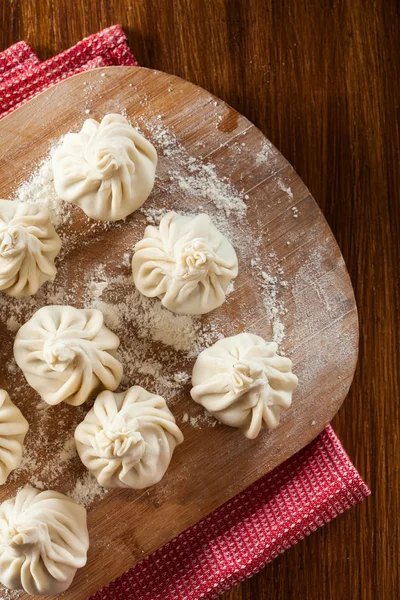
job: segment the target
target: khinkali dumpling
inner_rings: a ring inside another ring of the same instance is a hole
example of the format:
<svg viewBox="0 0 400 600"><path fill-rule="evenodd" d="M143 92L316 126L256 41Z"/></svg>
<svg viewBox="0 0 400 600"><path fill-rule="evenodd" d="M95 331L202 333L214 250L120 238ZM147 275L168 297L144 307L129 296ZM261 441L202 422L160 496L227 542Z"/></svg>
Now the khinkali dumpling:
<svg viewBox="0 0 400 600"><path fill-rule="evenodd" d="M110 489L116 487L142 489L153 485L159 482L167 470L175 447L183 441L183 434L175 423L175 419L162 397L152 394L139 386L134 386L122 393L102 392L97 398L93 407L75 430L75 437L78 453L84 465L93 473L100 485Z"/></svg>
<svg viewBox="0 0 400 600"><path fill-rule="evenodd" d="M144 203L153 188L157 161L157 154L153 145L134 129L121 114L107 114L100 123L93 119L87 119L79 133L68 133L64 138L61 146L54 152L53 161L54 184L57 194L63 199L79 206L91 218L106 221L114 221L125 218Z"/></svg>
<svg viewBox="0 0 400 600"><path fill-rule="evenodd" d="M0 485L5 482L10 472L18 467L22 458L23 445L26 434L29 428L29 424L19 409L11 400L6 390L0 389Z"/></svg>
<svg viewBox="0 0 400 600"><path fill-rule="evenodd" d="M61 247L61 240L52 225L49 212L45 207L35 204L21 203L16 201L0 200L0 290L14 296L26 296L35 294L40 286L47 280L53 280L56 274L54 260Z"/></svg>
<svg viewBox="0 0 400 600"><path fill-rule="evenodd" d="M59 594L66 590L70 585L78 568L83 567L86 563L89 541L85 508L63 494L53 491L40 491L33 488L24 488L17 493L16 497L4 501L0 507L0 582L9 589L24 589L28 594L37 595Z"/></svg>
<svg viewBox="0 0 400 600"><path fill-rule="evenodd" d="M213 224L207 214L201 214L195 217L189 217L170 212L162 218L158 228L153 226L146 227L143 239L136 244L132 264L133 277L137 289L146 296L160 298L163 305L174 313L197 315L207 313L220 306L225 301L225 294L229 284L238 274L238 263L235 250L227 239Z"/></svg>
<svg viewBox="0 0 400 600"><path fill-rule="evenodd" d="M77 406L82 404L94 393L102 389L116 390L121 380L124 368L114 355L119 345L119 338L104 325L102 312L95 309L79 309L69 306L47 306L40 309L18 331L14 345L14 354L16 362L22 370L28 382L48 404L55 405L63 401L71 405Z"/></svg>
<svg viewBox="0 0 400 600"><path fill-rule="evenodd" d="M191 396L194 400L205 407L207 411L224 424L242 429L245 436L251 439L257 437L264 422L269 429L277 428L281 411L290 407L293 393L297 385L297 377L291 372L292 364L290 359L277 355L277 344L273 342L266 342L259 336L247 333L237 335L219 340L214 345L200 353L193 368Z"/></svg>

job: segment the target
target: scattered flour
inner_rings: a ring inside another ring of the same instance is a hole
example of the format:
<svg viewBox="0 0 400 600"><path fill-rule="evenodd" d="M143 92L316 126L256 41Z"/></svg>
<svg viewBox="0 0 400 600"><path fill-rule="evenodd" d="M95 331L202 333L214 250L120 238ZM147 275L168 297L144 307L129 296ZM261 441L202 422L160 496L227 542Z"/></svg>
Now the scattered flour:
<svg viewBox="0 0 400 600"><path fill-rule="evenodd" d="M181 419L181 424L189 423L192 427L196 429L200 429L204 427L214 427L219 423L211 414L206 411L202 411L201 413L195 416L191 416L187 413L184 413Z"/></svg>
<svg viewBox="0 0 400 600"><path fill-rule="evenodd" d="M95 478L90 472L86 472L80 479L78 479L73 490L68 494L74 501L87 507L96 499L102 498L107 494L108 490L100 486Z"/></svg>
<svg viewBox="0 0 400 600"><path fill-rule="evenodd" d="M280 346L284 340L285 332L285 328L282 319L287 313L282 297L282 289L288 287L288 282L283 279L284 273L283 268L275 265L272 267L277 275L272 275L262 268L260 259L256 258L251 260L251 267L253 275L261 288L262 292L263 303L269 320L272 324L273 334L273 340ZM271 252L269 256L270 259L277 259L275 253Z"/></svg>
<svg viewBox="0 0 400 600"><path fill-rule="evenodd" d="M274 157L275 151L274 147L270 141L266 139L263 143L261 150L257 153L256 158L256 165L258 166L269 163Z"/></svg>
<svg viewBox="0 0 400 600"><path fill-rule="evenodd" d="M169 209L164 208L160 209L159 208L147 207L145 206L140 209L143 214L145 214L147 222L152 225L158 225L165 214L167 214L168 210Z"/></svg>
<svg viewBox="0 0 400 600"><path fill-rule="evenodd" d="M283 192L287 194L290 199L293 199L294 196L292 190L290 186L286 186L286 184L280 179L278 179L278 186Z"/></svg>
<svg viewBox="0 0 400 600"><path fill-rule="evenodd" d="M317 297L321 302L327 313L331 313L332 309L331 303L332 295L329 284L329 277L321 277L324 271L323 268L323 262L324 258L321 252L315 249L309 255L297 272L294 280L293 291L295 297L299 297L303 290L314 291Z"/></svg>
<svg viewBox="0 0 400 600"><path fill-rule="evenodd" d="M152 141L161 155L169 159L167 169L159 175L164 191L172 192L176 190L184 193L186 200L192 197L200 199L214 205L217 210L222 211L228 217L245 218L247 207L244 194L238 190L226 177L219 176L215 165L190 155L171 132L158 119L154 121L141 120L140 122L151 135ZM163 207L152 207L143 209L149 220L153 217L156 223L162 215Z"/></svg>
<svg viewBox="0 0 400 600"><path fill-rule="evenodd" d="M16 333L21 326L21 323L18 322L15 317L11 316L7 319L6 325L8 330L14 333L15 331Z"/></svg>
<svg viewBox="0 0 400 600"><path fill-rule="evenodd" d="M56 193L54 186L54 181L52 167L52 155L59 144L55 144L50 150L48 155L39 165L28 180L23 183L14 193L14 197L17 201L44 205L49 210L53 224L56 229L71 223L71 215L72 205L67 202L63 202Z"/></svg>
<svg viewBox="0 0 400 600"><path fill-rule="evenodd" d="M85 284L86 293L84 299L84 306L101 310L105 317L105 323L119 336L121 343L118 353L124 367L124 386L135 384L150 388L171 402L179 390L183 388L189 380L191 372L180 370L181 363L190 365L193 360L202 349L217 340L221 335L214 326L203 324L200 318L184 315L177 315L164 308L158 299L147 298L140 294L133 285L131 274L112 277L107 275L103 266L97 266L91 271Z"/></svg>
<svg viewBox="0 0 400 600"><path fill-rule="evenodd" d="M171 406L181 392L189 387L192 365L198 353L225 335L232 335L230 314L222 309L217 315L200 317L176 315L163 308L159 300L148 299L138 293L132 282L130 267L135 232L134 225L142 227L136 218L111 224L89 220L78 208L60 200L55 192L51 164L54 146L28 179L15 191L14 198L23 202L41 203L49 209L53 223L62 239L63 247L57 261L58 274L54 282L46 282L34 297L19 299L0 294L0 327L9 332L4 338L1 352L5 360L0 361L0 373L4 378L14 400L30 422L22 464L9 476L12 486L33 485L40 489L54 488L69 494L86 507L106 493L82 465L76 451L73 436L74 431L92 405L93 399L79 408L61 404L51 408L30 389L12 357L12 346L15 333L40 307L51 304L66 304L97 308L104 313L106 323L120 338L119 356L124 365L123 389L135 383L164 396ZM270 275L265 266L265 253L258 241L258 233L251 231L247 218L247 197L228 180L219 176L217 167L211 161L191 156L183 147L174 134L165 127L159 117L149 120L140 120L133 125L143 130L157 148L159 155L158 175L152 195L141 210L149 224L158 224L163 215L170 210L191 214L201 211L209 213L216 225L234 244L243 265L254 261L252 269L277 341L282 342L284 335L284 326L281 319L285 312L280 292L284 284L281 273ZM132 245L118 258L111 252L108 264L79 264L79 251L87 245L94 249L109 241L108 233L110 229L132 232ZM217 421L204 412L183 415L180 420L195 428L213 427ZM274 159L274 148L266 142L256 160L258 164ZM241 285L229 287L228 294L232 297ZM198 147L202 148L205 142L199 142Z"/></svg>
<svg viewBox="0 0 400 600"><path fill-rule="evenodd" d="M219 422L210 414L206 411L203 412L196 416L189 417L189 422L192 427L196 429L201 429L204 427L215 427Z"/></svg>
<svg viewBox="0 0 400 600"><path fill-rule="evenodd" d="M1 585L0 592L0 600L15 600L22 597L25 594L23 590L14 590L6 588L5 587Z"/></svg>
<svg viewBox="0 0 400 600"><path fill-rule="evenodd" d="M202 164L197 161L192 163L189 167L191 175L188 176L173 170L172 175L178 183L180 189L188 196L192 196L201 198L209 202L213 202L217 209L222 209L228 217L233 213L240 217L244 217L247 210L243 195L238 193L236 189L229 182L226 178L219 178L216 172L215 166L211 164Z"/></svg>
<svg viewBox="0 0 400 600"><path fill-rule="evenodd" d="M64 483L71 484L71 478L79 469L83 470L77 454L73 435L76 426L83 418L87 409L82 407L72 407L61 405L53 407L39 399L32 411L34 418L28 416L26 409L22 408L30 423L30 428L27 435L21 464L10 476L9 481L19 483L22 479L27 483L39 489L55 488L65 492ZM56 415L57 434L54 439L54 419Z"/></svg>
<svg viewBox="0 0 400 600"><path fill-rule="evenodd" d="M186 152L174 134L164 127L161 121L161 117L153 120L141 119L140 123L142 123L151 134L152 142L163 157L182 160L187 153Z"/></svg>
<svg viewBox="0 0 400 600"><path fill-rule="evenodd" d="M175 382L181 385L184 385L188 383L190 379L190 374L186 372L182 371L183 372L178 372L174 374L174 378Z"/></svg>
<svg viewBox="0 0 400 600"><path fill-rule="evenodd" d="M231 281L226 290L225 295L228 296L234 292L235 290L235 288L234 281Z"/></svg>

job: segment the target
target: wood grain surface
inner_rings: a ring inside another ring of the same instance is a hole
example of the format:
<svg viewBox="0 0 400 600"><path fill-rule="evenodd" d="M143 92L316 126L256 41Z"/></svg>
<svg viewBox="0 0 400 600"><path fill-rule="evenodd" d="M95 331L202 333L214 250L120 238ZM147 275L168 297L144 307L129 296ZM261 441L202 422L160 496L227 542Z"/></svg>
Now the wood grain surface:
<svg viewBox="0 0 400 600"><path fill-rule="evenodd" d="M202 417L203 409L190 402L189 386L176 393L171 407L185 436L185 443L175 451L173 462L161 483L145 491L115 490L89 508L90 547L87 566L79 571L71 587L64 595L65 600L83 600L304 447L332 420L347 394L354 372L358 351L358 317L351 283L341 253L317 204L292 167L259 130L244 117L205 90L175 76L140 67L114 67L84 72L50 88L0 122L0 137L3 151L0 163L0 197L9 198L62 135L80 128L88 113L98 121L109 112L123 111L156 147L160 128L191 158L183 160L160 147L155 188L144 208L205 212L213 218L222 219L221 211L200 194L191 196L166 182L174 178L174 170L180 168L179 181L193 177L193 162L214 166L220 179L243 190L248 215L237 218L234 213L226 220L240 262L234 291L222 307L201 318L204 326L216 326L226 337L246 330L272 340L274 326L262 300L262 290L250 262L256 260L273 277L283 268L285 285L277 293L287 313L281 318L286 330L282 348L292 360L299 382L291 408L282 417L279 428L248 441L238 430L224 426L193 428L190 419ZM142 236L147 218L138 210L123 222L105 227L88 219L80 209L74 207L66 225L57 232L78 241L65 249L55 282L57 295L74 287L73 306L83 306L84 282L93 267L102 266L110 277L121 276L123 257ZM60 434L58 425L66 412L64 426L73 428L83 419L76 407L55 406L47 412L46 431L38 430L53 448ZM0 321L0 385L8 391L20 386L22 380L7 368L15 335ZM34 474L49 488L68 493L74 489L75 482L85 471L78 457L68 464L68 473L47 479L39 465ZM38 426L36 393L24 384L17 403L32 427ZM31 471L0 487L0 501L14 496L18 488L31 481ZM32 313L32 308L21 302L17 318L24 323ZM116 287L109 302L124 303L127 290ZM149 361L152 351L162 355L159 341L141 359ZM177 364L176 371L192 368L194 359ZM7 320L11 301L5 304L3 320ZM147 385L135 376L127 383ZM133 328L130 337L138 342L137 334ZM133 290L129 265L126 274ZM171 369L169 361L164 361L164 369ZM191 415L187 423L182 415ZM110 526L109 515L115 516Z"/></svg>
<svg viewBox="0 0 400 600"><path fill-rule="evenodd" d="M399 187L400 140L398 127L400 87L399 5L395 0L354 1L194 0L136 0L74 0L19 0L1 3L0 48L4 48L24 38L31 43L43 60L91 33L119 21L124 27L139 63L189 79L223 99L257 125L295 167L321 207L339 243L351 275L359 309L361 336L359 363L349 397L332 423L360 472L372 488L373 496L270 563L261 573L224 596L224 600L268 599L347 600L391 600L399 596L400 485L399 468L399 349L398 330L399 300L398 279L400 222Z"/></svg>

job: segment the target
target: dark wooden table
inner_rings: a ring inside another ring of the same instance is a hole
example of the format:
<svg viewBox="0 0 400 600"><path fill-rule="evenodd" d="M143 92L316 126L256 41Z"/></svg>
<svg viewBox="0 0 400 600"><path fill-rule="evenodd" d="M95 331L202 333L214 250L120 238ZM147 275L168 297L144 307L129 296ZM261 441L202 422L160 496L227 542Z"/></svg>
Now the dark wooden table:
<svg viewBox="0 0 400 600"><path fill-rule="evenodd" d="M294 165L321 207L342 249L354 286L360 314L361 338L359 365L350 394L333 424L358 469L371 487L374 495L272 562L261 573L224 596L224 600L332 600L393 600L399 597L400 482L399 351L400 176L399 104L400 100L400 31L399 4L391 0L0 0L0 50L22 39L28 40L44 60L88 35L114 23L122 23L139 64L175 74L212 91L254 122Z"/></svg>

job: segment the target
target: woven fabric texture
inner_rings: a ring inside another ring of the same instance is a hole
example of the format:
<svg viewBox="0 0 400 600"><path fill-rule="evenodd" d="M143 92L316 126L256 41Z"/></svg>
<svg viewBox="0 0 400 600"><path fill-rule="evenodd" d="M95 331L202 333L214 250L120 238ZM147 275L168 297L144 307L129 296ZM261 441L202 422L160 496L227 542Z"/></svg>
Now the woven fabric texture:
<svg viewBox="0 0 400 600"><path fill-rule="evenodd" d="M71 48L52 58L43 62L33 58L29 45L22 41L0 54L0 109L0 118L4 116L50 86L70 76L91 68L116 65L138 65L127 44L125 34L119 26L113 26L83 40Z"/></svg>

